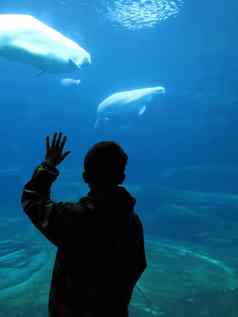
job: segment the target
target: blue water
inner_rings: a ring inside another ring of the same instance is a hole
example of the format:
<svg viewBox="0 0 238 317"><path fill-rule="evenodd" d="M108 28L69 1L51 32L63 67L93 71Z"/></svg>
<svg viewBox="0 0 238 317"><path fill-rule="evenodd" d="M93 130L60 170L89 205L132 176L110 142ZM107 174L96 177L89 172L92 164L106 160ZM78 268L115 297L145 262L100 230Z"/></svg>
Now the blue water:
<svg viewBox="0 0 238 317"><path fill-rule="evenodd" d="M112 0L78 1L74 0L10 1L0 0L0 13L18 13L31 14L80 44L91 54L92 64L71 75L38 74L38 70L31 66L0 59L0 131L1 139L0 176L1 194L0 199L1 217L0 269L6 278L4 282L0 275L0 316L46 316L50 263L45 263L44 252L54 252L44 239L39 237L23 214L19 201L23 184L30 176L34 167L44 159L44 138L56 131L63 131L68 137L68 148L73 152L62 165L60 178L54 187L53 197L57 200L76 200L88 190L81 180L83 158L89 146L100 140L115 140L123 146L129 155L126 184L137 199L137 210L143 220L150 268L140 283L146 297L137 292L131 306L131 316L147 316L160 315L172 317L201 316L233 317L238 315L238 278L236 254L238 219L238 153L237 148L238 92L237 79L238 63L237 59L238 47L236 39L238 23L238 3L234 0L181 1L157 0ZM161 85L166 88L166 94L152 100L143 116L109 123L94 130L97 105L113 92ZM1 257L14 249L19 249L32 254L30 241L35 241L42 253L36 253L37 260L28 261L23 272L17 270L19 256L7 263ZM31 271L42 267L43 262L46 271L40 271L38 283L42 283L42 291L34 289L35 299L39 295L40 301L30 299L24 287L20 290L13 287L8 294L8 281L17 286L22 277L32 292ZM59 81L64 77L80 78L81 84L77 87L63 87ZM24 237L24 247L14 243Z"/></svg>

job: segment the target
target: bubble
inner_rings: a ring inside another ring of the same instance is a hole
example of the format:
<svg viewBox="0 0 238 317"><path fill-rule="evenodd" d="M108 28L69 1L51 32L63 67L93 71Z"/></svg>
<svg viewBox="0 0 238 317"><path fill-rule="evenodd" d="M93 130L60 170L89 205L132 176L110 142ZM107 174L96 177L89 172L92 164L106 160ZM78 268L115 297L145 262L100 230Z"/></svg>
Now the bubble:
<svg viewBox="0 0 238 317"><path fill-rule="evenodd" d="M135 30L146 29L155 27L158 23L162 22L173 16L176 16L179 12L183 4L183 0L175 0L173 1L165 0L116 0L114 1L104 1L101 6L103 12L106 17L112 22L123 27L128 29Z"/></svg>

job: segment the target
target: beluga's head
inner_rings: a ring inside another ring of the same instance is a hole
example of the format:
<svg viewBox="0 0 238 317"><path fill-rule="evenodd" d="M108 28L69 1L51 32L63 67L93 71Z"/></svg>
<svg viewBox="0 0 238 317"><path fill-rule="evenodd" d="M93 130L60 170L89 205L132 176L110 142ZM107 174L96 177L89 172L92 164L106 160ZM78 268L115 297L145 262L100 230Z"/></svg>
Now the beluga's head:
<svg viewBox="0 0 238 317"><path fill-rule="evenodd" d="M164 87L160 86L155 86L157 87L147 88L149 89L151 94L153 95L160 94L165 94L166 91Z"/></svg>
<svg viewBox="0 0 238 317"><path fill-rule="evenodd" d="M83 65L87 65L91 64L91 56L88 52L84 51L84 54L80 54L70 57L69 62L70 66L73 72L74 71L79 70Z"/></svg>
<svg viewBox="0 0 238 317"><path fill-rule="evenodd" d="M160 86L155 86L157 87L151 87L134 90L138 92L138 96L142 97L141 98L142 101L143 99L146 104L146 107L157 95L164 94L165 94L166 91L164 87Z"/></svg>
<svg viewBox="0 0 238 317"><path fill-rule="evenodd" d="M80 65L86 65L91 64L91 55L85 50L84 49L84 54L82 54L76 57L75 60L77 66L80 67Z"/></svg>

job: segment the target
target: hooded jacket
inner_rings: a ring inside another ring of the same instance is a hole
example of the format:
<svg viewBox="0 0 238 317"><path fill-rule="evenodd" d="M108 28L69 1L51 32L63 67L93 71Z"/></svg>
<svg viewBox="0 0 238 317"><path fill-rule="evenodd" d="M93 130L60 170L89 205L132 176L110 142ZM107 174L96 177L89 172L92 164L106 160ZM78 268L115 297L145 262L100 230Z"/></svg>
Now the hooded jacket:
<svg viewBox="0 0 238 317"><path fill-rule="evenodd" d="M134 210L135 200L124 187L118 186L105 193L90 192L77 203L55 203L50 198L50 190L59 173L57 169L51 169L43 162L35 171L30 181L25 185L21 201L25 212L43 235L57 247L57 252L52 276L49 300L49 317L77 317L86 316L95 317L100 315L107 316L127 316L127 311L135 285L146 267L146 261L144 245L143 227L139 217Z"/></svg>

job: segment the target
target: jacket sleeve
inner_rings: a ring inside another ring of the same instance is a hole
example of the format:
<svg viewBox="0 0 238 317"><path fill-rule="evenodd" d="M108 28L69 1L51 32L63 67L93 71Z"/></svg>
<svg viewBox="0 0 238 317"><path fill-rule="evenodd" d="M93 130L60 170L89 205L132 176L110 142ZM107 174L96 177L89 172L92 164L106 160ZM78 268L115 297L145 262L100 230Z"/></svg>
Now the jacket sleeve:
<svg viewBox="0 0 238 317"><path fill-rule="evenodd" d="M22 206L25 212L37 229L50 241L57 246L64 244L72 240L74 233L80 228L76 226L79 222L76 218L83 222L86 217L87 217L86 212L79 204L65 203L60 202L58 203L53 202L50 198L50 192L52 183L54 182L59 174L58 170L54 168L49 168L44 162L39 166L37 167L31 179L24 187L21 199Z"/></svg>

